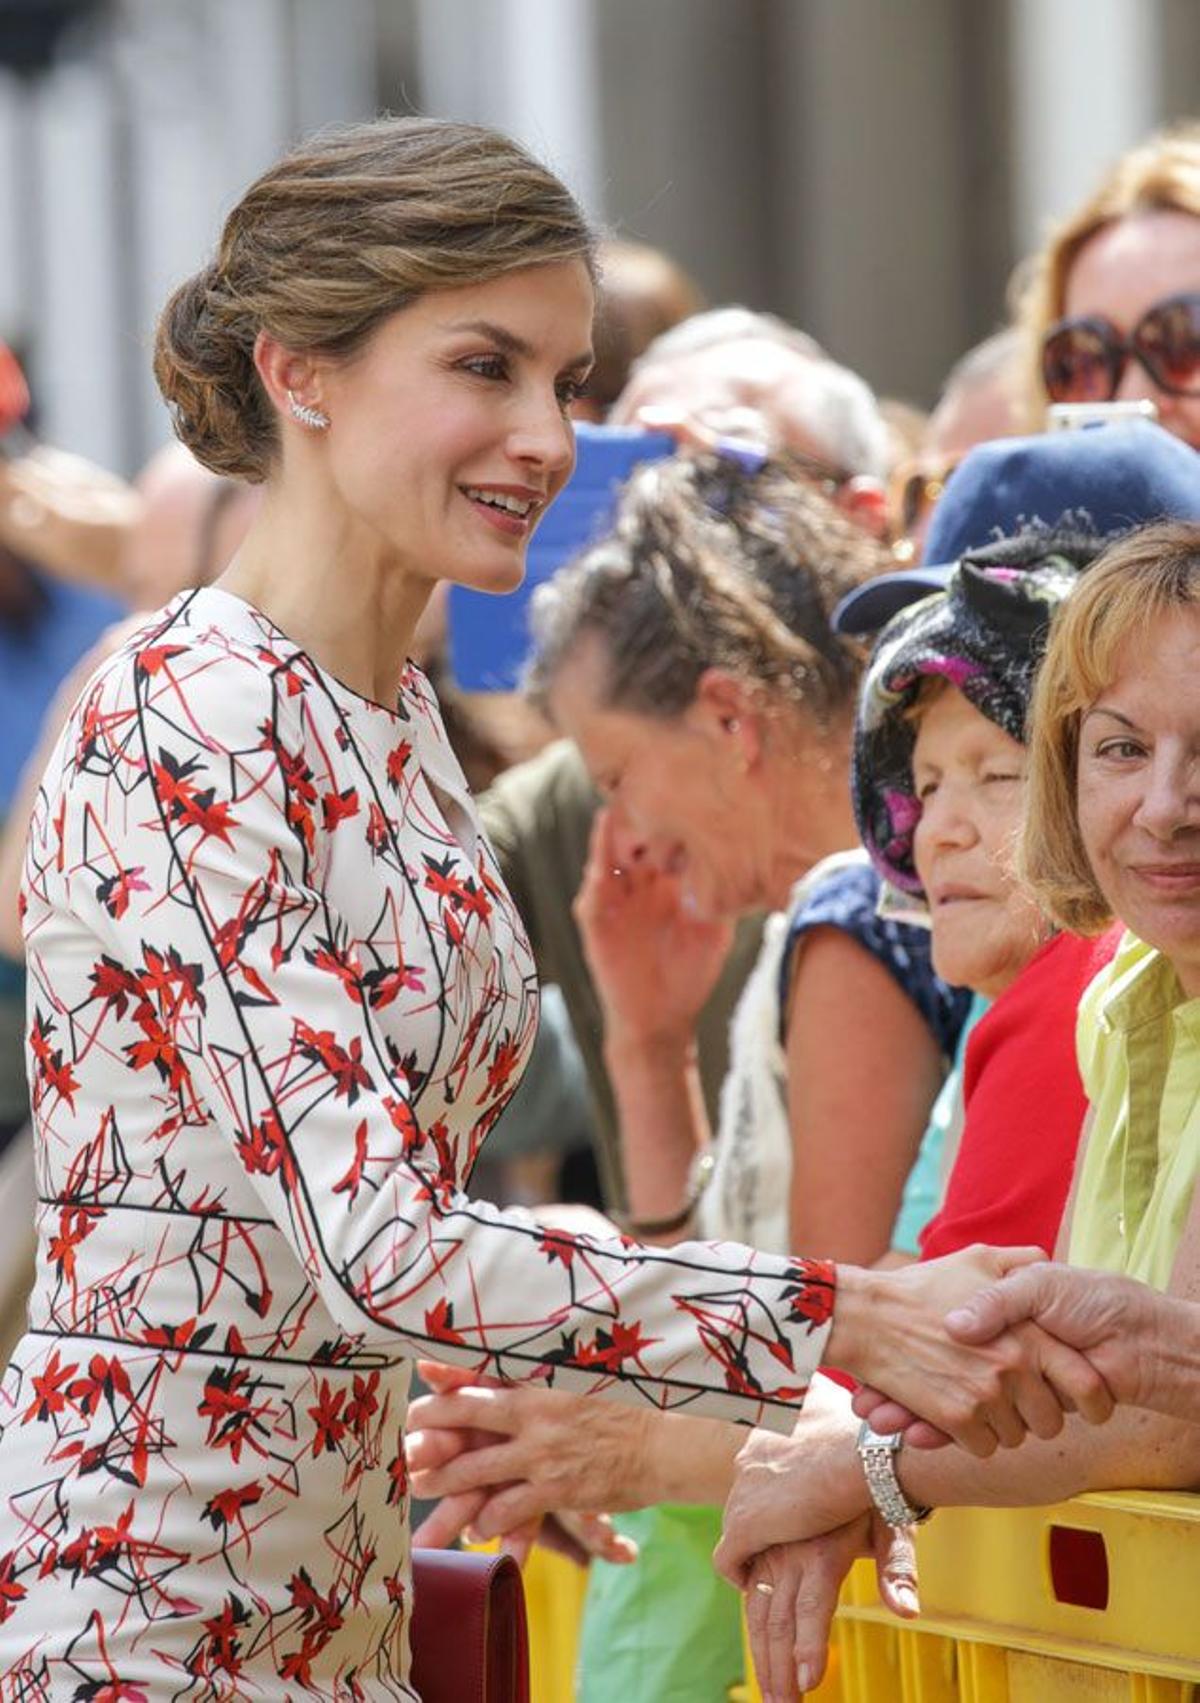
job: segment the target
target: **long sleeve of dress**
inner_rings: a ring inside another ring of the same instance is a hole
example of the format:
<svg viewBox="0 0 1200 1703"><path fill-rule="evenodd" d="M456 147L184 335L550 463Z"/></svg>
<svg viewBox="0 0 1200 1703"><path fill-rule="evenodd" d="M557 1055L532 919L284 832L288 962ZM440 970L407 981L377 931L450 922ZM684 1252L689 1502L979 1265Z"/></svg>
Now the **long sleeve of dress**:
<svg viewBox="0 0 1200 1703"><path fill-rule="evenodd" d="M28 863L28 936L39 1114L50 1133L119 1116L122 1099L154 1092L171 1113L145 1135L190 1211L231 1211L267 1244L280 1233L310 1288L346 1337L465 1364L511 1381L538 1377L719 1417L789 1426L824 1345L832 1303L832 1269L822 1263L764 1257L730 1244L685 1244L666 1251L545 1231L522 1215L470 1201L460 1190L478 1141L507 1098L518 1038L486 1020L499 994L487 957L505 945L487 926L504 897L481 865L475 880L450 858L421 857L405 839L406 816L429 799L378 739L406 745L374 705L360 713L302 653L204 635L168 622L118 657L82 700L47 778ZM436 1098L419 1037L444 1039L452 1018L462 1031L437 1093L454 1096L458 1122ZM106 1092L79 1092L102 1073L71 1072L84 1034L89 1058L109 1061ZM62 986L64 931L74 930L75 985Z"/></svg>

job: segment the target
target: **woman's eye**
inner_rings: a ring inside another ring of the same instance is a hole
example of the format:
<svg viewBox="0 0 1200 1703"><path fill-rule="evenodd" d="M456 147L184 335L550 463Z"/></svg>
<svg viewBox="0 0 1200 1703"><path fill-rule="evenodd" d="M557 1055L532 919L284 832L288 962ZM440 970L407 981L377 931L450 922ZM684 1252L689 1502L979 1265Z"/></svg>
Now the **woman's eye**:
<svg viewBox="0 0 1200 1703"><path fill-rule="evenodd" d="M923 802L935 794L938 784L931 778L917 784L916 795L918 801Z"/></svg>
<svg viewBox="0 0 1200 1703"><path fill-rule="evenodd" d="M572 378L560 380L556 386L556 392L560 407L566 409L579 400L586 392L586 381Z"/></svg>
<svg viewBox="0 0 1200 1703"><path fill-rule="evenodd" d="M503 356L493 354L474 356L469 358L462 363L463 368L477 376L491 380L502 380L508 377L508 366Z"/></svg>
<svg viewBox="0 0 1200 1703"><path fill-rule="evenodd" d="M1096 747L1095 756L1103 758L1113 758L1117 760L1133 760L1145 755L1144 747L1136 741L1129 739L1112 739L1101 743Z"/></svg>
<svg viewBox="0 0 1200 1703"><path fill-rule="evenodd" d="M983 777L984 784L1019 782L1023 781L1024 777L1020 772L997 772L986 773Z"/></svg>

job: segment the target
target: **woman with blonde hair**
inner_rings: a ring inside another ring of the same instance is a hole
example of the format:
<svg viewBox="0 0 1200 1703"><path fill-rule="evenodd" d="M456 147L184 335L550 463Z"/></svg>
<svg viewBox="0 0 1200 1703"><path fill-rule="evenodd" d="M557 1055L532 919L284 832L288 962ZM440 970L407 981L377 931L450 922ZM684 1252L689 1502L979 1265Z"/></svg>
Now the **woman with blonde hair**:
<svg viewBox="0 0 1200 1703"><path fill-rule="evenodd" d="M1195 1196L1200 1167L1200 574L1200 525L1171 521L1146 528L1113 546L1082 578L1054 625L1033 701L1023 862L1038 902L1058 925L1094 935L1117 918L1126 928L1114 958L1091 982L1079 1007L1077 1038L1081 1077L1090 1105L1060 1250L1069 1263L1136 1279L1185 1303L1200 1300L1200 1219ZM1200 1434L1149 1383L1139 1390L1127 1376L1119 1380L1125 1397L1159 1405L1161 1414L1123 1408L1100 1435L1071 1422L1050 1447L1036 1441L1004 1461L969 1461L959 1450L905 1453L900 1471L905 1495L912 1506L1049 1504L1090 1489L1194 1487L1200 1474ZM848 1412L838 1422L804 1416L787 1443L757 1435L742 1452L717 1561L728 1576L741 1580L765 1532L778 1541L830 1538L871 1506L855 1461L855 1422ZM862 1392L854 1406L885 1432L906 1415ZM791 1551L790 1567L807 1581L810 1619L817 1553L802 1546ZM837 1583L822 1575L826 1612L832 1612ZM1099 1331L1090 1338L1104 1364L1115 1364ZM966 1332L981 1334L970 1311L957 1321ZM776 1631L786 1648L788 1615Z"/></svg>
<svg viewBox="0 0 1200 1703"><path fill-rule="evenodd" d="M1027 339L1029 426L1041 430L1049 403L1147 400L1153 404L1164 427L1200 449L1200 125L1189 124L1161 133L1122 156L1083 206L1061 223L1022 276L1018 313Z"/></svg>

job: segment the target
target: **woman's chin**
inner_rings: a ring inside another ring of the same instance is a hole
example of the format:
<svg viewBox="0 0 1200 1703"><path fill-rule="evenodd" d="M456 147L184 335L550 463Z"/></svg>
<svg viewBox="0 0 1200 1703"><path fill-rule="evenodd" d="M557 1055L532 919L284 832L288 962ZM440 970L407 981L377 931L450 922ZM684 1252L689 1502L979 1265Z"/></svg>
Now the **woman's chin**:
<svg viewBox="0 0 1200 1703"><path fill-rule="evenodd" d="M456 563L454 572L445 576L462 588L486 595L497 596L508 595L519 589L525 578L525 554L523 550L495 562L475 564Z"/></svg>

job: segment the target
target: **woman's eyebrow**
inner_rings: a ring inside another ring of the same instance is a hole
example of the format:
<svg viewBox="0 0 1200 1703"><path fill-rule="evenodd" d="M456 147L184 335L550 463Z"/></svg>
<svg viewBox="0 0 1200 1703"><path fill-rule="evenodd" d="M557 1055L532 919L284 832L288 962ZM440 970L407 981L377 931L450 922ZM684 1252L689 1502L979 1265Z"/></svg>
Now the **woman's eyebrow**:
<svg viewBox="0 0 1200 1703"><path fill-rule="evenodd" d="M486 320L472 320L448 324L445 329L451 333L471 333L490 339L504 352L520 358L529 359L535 355L534 347L517 334L502 325ZM564 363L564 370L590 366L594 358L593 351L588 348Z"/></svg>
<svg viewBox="0 0 1200 1703"><path fill-rule="evenodd" d="M1106 716L1131 731L1140 731L1135 722L1120 712L1107 706L1095 705L1087 710L1084 717L1085 721L1094 716Z"/></svg>

